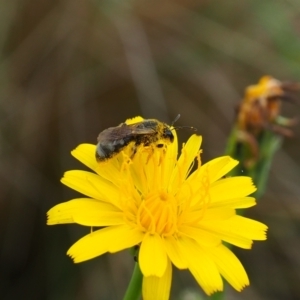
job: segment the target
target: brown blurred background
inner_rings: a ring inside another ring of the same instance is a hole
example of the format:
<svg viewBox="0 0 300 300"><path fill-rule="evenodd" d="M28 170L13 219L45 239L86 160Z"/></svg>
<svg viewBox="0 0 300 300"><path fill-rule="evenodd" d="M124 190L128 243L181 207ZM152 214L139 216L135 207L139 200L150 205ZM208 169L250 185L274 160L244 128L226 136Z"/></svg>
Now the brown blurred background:
<svg viewBox="0 0 300 300"><path fill-rule="evenodd" d="M95 143L99 132L108 127L117 125L129 117L138 115L170 122L180 113L181 117L177 124L197 127L204 139L203 150L203 162L223 154L234 116L234 108L242 96L246 86L256 83L262 75L269 74L281 80L300 81L300 2L296 0L197 1L193 0L154 1L76 0L11 0L0 2L0 241L0 299L99 300L121 299L129 281L134 262L127 252L104 256L76 266L65 254L70 245L90 230L76 225L46 226L46 211L56 204L79 196L59 182L64 171L85 168L70 156L70 151L82 142ZM240 294L227 287L227 299L300 299L300 194L299 147L300 129L297 125L294 138L285 140L282 148L276 155L269 180L268 189L258 206L247 212L248 216L261 220L270 226L268 242L256 242L252 251L234 249L249 274L251 285ZM189 273L175 271L171 299L189 299L188 291L201 291ZM299 116L299 105L286 105L284 115ZM189 131L182 130L178 133L182 142L190 135Z"/></svg>

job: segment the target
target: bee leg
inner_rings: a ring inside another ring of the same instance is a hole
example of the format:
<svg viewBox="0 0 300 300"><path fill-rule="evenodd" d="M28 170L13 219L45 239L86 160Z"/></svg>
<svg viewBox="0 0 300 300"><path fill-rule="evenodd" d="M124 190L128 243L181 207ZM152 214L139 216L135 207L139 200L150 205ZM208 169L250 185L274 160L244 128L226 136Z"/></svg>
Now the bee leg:
<svg viewBox="0 0 300 300"><path fill-rule="evenodd" d="M132 148L132 155L131 153L130 158L132 161L134 157L137 152L137 147L135 144Z"/></svg>
<svg viewBox="0 0 300 300"><path fill-rule="evenodd" d="M162 150L162 154L160 158L160 165L162 163L162 159L165 157L167 149L167 145L165 144Z"/></svg>
<svg viewBox="0 0 300 300"><path fill-rule="evenodd" d="M146 147L146 148L148 152L148 155L146 163L147 165L154 152L154 150L152 146L150 146Z"/></svg>
<svg viewBox="0 0 300 300"><path fill-rule="evenodd" d="M143 150L145 153L146 151L148 155L147 158L146 163L147 165L149 161L152 156L153 156L154 152L154 145L144 144L143 147L144 145Z"/></svg>
<svg viewBox="0 0 300 300"><path fill-rule="evenodd" d="M167 148L166 144L157 144L156 147L160 149L162 149L159 161L159 165L161 165L163 159L166 153L166 146Z"/></svg>

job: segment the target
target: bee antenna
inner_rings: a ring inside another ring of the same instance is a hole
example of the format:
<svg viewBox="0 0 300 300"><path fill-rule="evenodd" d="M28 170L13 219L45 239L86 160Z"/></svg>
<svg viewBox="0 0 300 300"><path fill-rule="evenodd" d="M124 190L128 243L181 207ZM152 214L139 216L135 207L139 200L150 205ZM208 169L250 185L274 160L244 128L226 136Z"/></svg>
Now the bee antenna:
<svg viewBox="0 0 300 300"><path fill-rule="evenodd" d="M178 114L172 123L171 126L173 126L175 122L179 121L178 120L181 116L182 115Z"/></svg>
<svg viewBox="0 0 300 300"><path fill-rule="evenodd" d="M182 129L186 128L192 130L193 131L197 131L197 128L196 128L192 126L177 126L179 127L174 127L175 130Z"/></svg>
<svg viewBox="0 0 300 300"><path fill-rule="evenodd" d="M178 120L181 116L179 113L176 118L174 120L171 125L175 131L176 130L186 128L191 129L189 130L197 131L197 128L190 126L183 126L173 127L174 123L178 121Z"/></svg>

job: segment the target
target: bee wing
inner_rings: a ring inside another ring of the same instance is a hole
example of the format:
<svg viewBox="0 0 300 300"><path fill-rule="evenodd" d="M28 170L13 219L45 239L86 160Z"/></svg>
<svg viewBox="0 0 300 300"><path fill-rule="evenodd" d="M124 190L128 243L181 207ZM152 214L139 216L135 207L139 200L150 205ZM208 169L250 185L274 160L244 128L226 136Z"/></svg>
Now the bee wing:
<svg viewBox="0 0 300 300"><path fill-rule="evenodd" d="M142 135L153 134L157 132L152 128L134 128L133 130L132 128L131 134L136 135Z"/></svg>
<svg viewBox="0 0 300 300"><path fill-rule="evenodd" d="M134 139L134 136L143 135L151 135L156 133L155 129L151 127L145 127L142 121L141 123L132 124L128 125L123 123L116 127L111 127L101 132L98 136L97 140L103 144L109 143L122 140L126 143Z"/></svg>
<svg viewBox="0 0 300 300"><path fill-rule="evenodd" d="M117 140L121 139L131 134L131 130L126 126L121 126L123 127L111 127L107 129L106 129L99 134L97 140L99 141L97 142L108 143Z"/></svg>

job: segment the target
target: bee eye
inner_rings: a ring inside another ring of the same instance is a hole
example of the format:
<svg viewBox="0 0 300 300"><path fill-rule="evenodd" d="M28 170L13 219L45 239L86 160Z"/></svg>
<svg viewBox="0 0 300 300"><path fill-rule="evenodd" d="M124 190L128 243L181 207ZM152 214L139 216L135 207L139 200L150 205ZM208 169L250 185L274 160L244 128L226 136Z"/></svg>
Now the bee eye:
<svg viewBox="0 0 300 300"><path fill-rule="evenodd" d="M161 148L165 145L163 144L157 144L158 149L159 148Z"/></svg>
<svg viewBox="0 0 300 300"><path fill-rule="evenodd" d="M168 141L173 142L174 140L174 136L172 132L169 128L165 128L164 133L164 138L170 140Z"/></svg>

